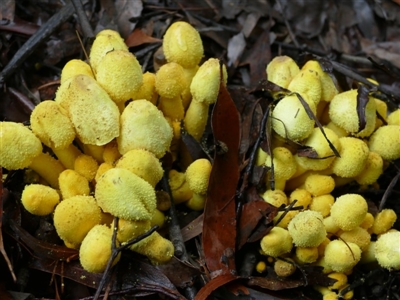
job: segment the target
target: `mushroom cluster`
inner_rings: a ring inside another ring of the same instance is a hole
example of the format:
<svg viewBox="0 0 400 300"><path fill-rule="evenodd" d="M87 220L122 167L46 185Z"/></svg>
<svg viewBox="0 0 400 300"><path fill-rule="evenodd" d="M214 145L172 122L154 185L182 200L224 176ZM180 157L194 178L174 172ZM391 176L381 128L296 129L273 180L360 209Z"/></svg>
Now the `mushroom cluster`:
<svg viewBox="0 0 400 300"><path fill-rule="evenodd" d="M200 65L203 55L203 46L199 33L187 22L176 22L170 26L164 37L163 48L167 62L154 73L147 72L143 74L139 62L130 51L119 34L111 29L98 32L91 49L88 62L76 59L69 61L62 70L60 84L54 100L46 100L37 105L30 116L30 128L13 122L0 122L0 165L8 170L30 168L39 175L40 181L25 186L21 201L27 211L38 216L52 216L55 228L66 247L79 249L80 263L88 272L103 272L111 255L111 246L113 231L113 218L118 217L117 244L123 244L146 232L154 225L164 226L164 212L170 207L161 201L165 196L157 185L165 173L160 161L169 151L175 161L183 155L180 138L181 130L185 130L198 140L202 137L207 122L209 105L216 102L222 74L226 83L226 70L220 71L220 60L212 58ZM171 170L168 175L175 203L186 202L188 207L197 210L203 209L212 164L207 159L188 160L187 152L185 163L178 169ZM146 256L155 264L168 262L174 254L173 243L156 231L139 243L132 245L130 249Z"/></svg>
<svg viewBox="0 0 400 300"><path fill-rule="evenodd" d="M391 209L385 209L373 215L368 209L367 201L362 195L349 193L335 198L332 194L335 188L353 182L362 188L376 186L378 179L390 162L400 158L400 109L389 112L386 103L370 95L358 95L358 89L340 92L336 86L334 77L323 71L318 61L310 60L301 69L291 57L281 56L273 59L266 69L267 79L283 88L280 92L271 92L276 102L273 108L271 125L272 129L271 154L258 149L256 164L267 168L265 191L259 195L270 204L287 209L279 212L275 219L275 227L262 239L260 252L265 255L276 258L276 263L283 264L278 257L284 259L286 264L292 260L298 264L311 264L324 267L323 272L332 275L332 278L346 278L325 292L341 291L347 286L347 277L357 263L376 262L383 267L393 270L400 270L400 232L392 228L397 218L396 213ZM362 115L359 107L362 102L358 97L363 97L367 100L362 105ZM276 272L280 276L288 276L287 272ZM318 127L316 120L322 125ZM291 208L297 206L298 210Z"/></svg>

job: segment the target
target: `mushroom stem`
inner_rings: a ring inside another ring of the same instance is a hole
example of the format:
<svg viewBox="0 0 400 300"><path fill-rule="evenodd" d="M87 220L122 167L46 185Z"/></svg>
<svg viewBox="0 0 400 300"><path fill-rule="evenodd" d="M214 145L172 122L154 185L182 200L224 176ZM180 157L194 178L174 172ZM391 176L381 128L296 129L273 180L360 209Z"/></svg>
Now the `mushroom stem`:
<svg viewBox="0 0 400 300"><path fill-rule="evenodd" d="M207 123L208 117L209 105L205 103L192 100L186 113L184 121L184 125L187 132L191 135L198 141L200 140L204 132Z"/></svg>
<svg viewBox="0 0 400 300"><path fill-rule="evenodd" d="M82 154L80 150L72 144L69 145L69 146L65 148L59 149L52 147L53 152L57 157L62 164L68 169L74 169L74 163L76 158L81 154Z"/></svg>
<svg viewBox="0 0 400 300"><path fill-rule="evenodd" d="M49 183L51 187L58 189L59 186L58 181L59 174L65 169L63 165L57 160L48 154L46 153L42 153L35 157L29 166L29 168L33 170Z"/></svg>

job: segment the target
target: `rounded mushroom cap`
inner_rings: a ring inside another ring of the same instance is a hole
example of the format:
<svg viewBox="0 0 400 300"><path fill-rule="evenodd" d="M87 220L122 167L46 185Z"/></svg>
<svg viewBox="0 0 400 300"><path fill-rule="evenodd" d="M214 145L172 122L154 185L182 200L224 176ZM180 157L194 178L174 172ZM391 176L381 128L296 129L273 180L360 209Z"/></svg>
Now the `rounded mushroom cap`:
<svg viewBox="0 0 400 300"><path fill-rule="evenodd" d="M57 233L62 240L70 244L79 245L91 228L98 224L100 224L102 216L101 210L92 196L75 196L63 200L55 208L53 220Z"/></svg>
<svg viewBox="0 0 400 300"><path fill-rule="evenodd" d="M288 228L289 233L292 238L295 245L299 247L316 247L321 244L324 240L327 234L325 228L323 224L323 218L320 212L313 211L307 210L301 212L294 217L289 223Z"/></svg>
<svg viewBox="0 0 400 300"><path fill-rule="evenodd" d="M95 190L95 197L99 206L101 207L104 212L110 213L117 217L128 220L150 220L156 207L156 196L154 188L146 181L128 170L120 168L114 168L107 171L101 176L97 182Z"/></svg>
<svg viewBox="0 0 400 300"><path fill-rule="evenodd" d="M191 191L187 182L185 173L179 172L177 170L171 169L168 174L168 179L171 190L173 200L175 204L178 204L186 201L192 198L193 194L193 192Z"/></svg>
<svg viewBox="0 0 400 300"><path fill-rule="evenodd" d="M335 199L337 200L335 202L331 208L331 215L335 224L341 229L347 231L354 229L360 225L363 221L367 213L368 207L366 200L360 195L356 194L345 194Z"/></svg>
<svg viewBox="0 0 400 300"><path fill-rule="evenodd" d="M306 179L304 183L304 185L305 189L311 193L311 195L315 197L330 193L334 190L335 186L335 182L333 178L332 177L328 175L314 174L310 174Z"/></svg>
<svg viewBox="0 0 400 300"><path fill-rule="evenodd" d="M64 66L61 73L60 83L62 84L63 83L68 79L77 75L83 74L94 78L94 76L91 68L90 65L83 61L79 59L72 59L67 62Z"/></svg>
<svg viewBox="0 0 400 300"><path fill-rule="evenodd" d="M300 165L303 169L308 170L323 170L329 167L329 165L333 162L335 158L334 153L330 147L322 132L319 128L314 128L311 134L305 141L304 145L310 147L316 151L318 159L305 157L301 157L297 154L295 155L295 159L298 165ZM324 131L329 141L333 144L338 152L341 148L339 138L336 133L332 130L328 128L324 128Z"/></svg>
<svg viewBox="0 0 400 300"><path fill-rule="evenodd" d="M333 173L338 176L345 178L349 178L354 177L360 174L363 170L366 165L369 154L369 149L365 142L357 138L351 137L343 137L339 138L341 148L339 151L340 156L335 159L331 165Z"/></svg>
<svg viewBox="0 0 400 300"><path fill-rule="evenodd" d="M168 122L164 117L161 111L158 110L157 107L147 100L136 100L129 103L122 113L120 121L121 123L121 130L120 135L117 139L119 151L122 155L133 149L144 149L153 153L157 158L161 158L169 149L173 136L173 132L171 127Z"/></svg>
<svg viewBox="0 0 400 300"><path fill-rule="evenodd" d="M168 62L174 62L179 64L185 68L192 68L199 64L204 52L202 41L200 36L197 30L188 23L182 21L178 21L173 23L167 30L164 36L163 41L163 51L166 58Z"/></svg>
<svg viewBox="0 0 400 300"><path fill-rule="evenodd" d="M321 99L321 85L320 76L318 72L312 69L302 69L292 80L289 84L288 89L292 92L296 92L302 95L307 95L309 102L313 102L316 107Z"/></svg>
<svg viewBox="0 0 400 300"><path fill-rule="evenodd" d="M309 206L309 209L313 211L317 211L321 213L324 218L328 216L329 216L331 207L333 205L334 201L334 197L330 194L326 194L322 195L313 197L311 202Z"/></svg>
<svg viewBox="0 0 400 300"><path fill-rule="evenodd" d="M90 63L93 69L97 72L97 68L99 64L102 59L107 53L111 51L120 50L129 51L129 50L123 39L121 37L118 32L111 30L103 30L97 34L90 51L89 57L90 59Z"/></svg>
<svg viewBox="0 0 400 300"><path fill-rule="evenodd" d="M356 227L355 229L348 231L344 231L340 233L339 232L339 236L343 241L347 242L351 242L356 244L360 247L361 251L363 251L367 249L370 243L371 237L370 233L365 229L360 227Z"/></svg>
<svg viewBox="0 0 400 300"><path fill-rule="evenodd" d="M74 170L84 177L89 181L91 181L94 179L97 172L99 166L98 163L92 156L84 154L81 154L75 159L74 164Z"/></svg>
<svg viewBox="0 0 400 300"><path fill-rule="evenodd" d="M275 206L275 207L279 207L282 205L286 206L288 204L288 200L286 195L284 192L284 191L277 189L273 190L269 189L260 195L264 200L265 201Z"/></svg>
<svg viewBox="0 0 400 300"><path fill-rule="evenodd" d="M112 240L113 230L109 227L105 225L96 225L90 230L82 242L81 246L79 250L79 254L80 262L82 266L86 271L94 273L100 273L104 271L111 256L112 252ZM113 262L112 265L114 265L119 261L120 257L120 252Z"/></svg>
<svg viewBox="0 0 400 300"><path fill-rule="evenodd" d="M349 242L347 243L341 240L334 240L327 245L325 249L325 262L333 271L346 273L352 270L353 267L360 261L361 257L361 250L359 246L354 243Z"/></svg>
<svg viewBox="0 0 400 300"><path fill-rule="evenodd" d="M71 121L67 115L67 111L56 102L51 100L47 100L38 104L31 113L30 120L32 132L40 139L42 143L51 148L55 148L60 149L68 147L73 141L76 136L74 127Z"/></svg>
<svg viewBox="0 0 400 300"><path fill-rule="evenodd" d="M277 104L274 109L272 113L272 126L275 132L282 137L286 137L294 141L298 141L306 139L312 132L314 127L315 121L309 118L305 109L300 101L296 95L290 95L281 99ZM316 112L316 108L313 102L308 101L308 104L311 110L315 115Z"/></svg>
<svg viewBox="0 0 400 300"><path fill-rule="evenodd" d="M272 82L284 88L288 88L290 81L301 71L296 63L291 57L285 56L277 56L272 59L266 67L267 79Z"/></svg>
<svg viewBox="0 0 400 300"><path fill-rule="evenodd" d="M136 237L144 233L150 229L151 225L151 221L149 220L134 221L130 220L119 219L118 221L118 225L117 238L119 242L123 243L127 242Z"/></svg>
<svg viewBox="0 0 400 300"><path fill-rule="evenodd" d="M367 104L365 108L366 124L365 128L360 131L359 124L359 118L357 112L357 98L358 90L350 90L345 92L340 93L335 96L330 103L329 108L329 115L332 122L338 126L344 129L349 133L354 135L358 137L366 137L370 135L375 129L376 116L376 103L374 99L370 96Z"/></svg>
<svg viewBox="0 0 400 300"><path fill-rule="evenodd" d="M119 135L119 119L120 115L118 107L111 99L105 90L93 78L86 75L78 75L69 79L61 85L57 91L55 101L65 108L78 136L82 143L87 144L100 146L106 144Z"/></svg>
<svg viewBox="0 0 400 300"><path fill-rule="evenodd" d="M147 72L143 73L143 82L139 89L138 90L133 92L130 96L131 99L134 100L144 99L154 104L156 104L157 103L158 95L155 88L156 75L153 73L147 71Z"/></svg>
<svg viewBox="0 0 400 300"><path fill-rule="evenodd" d="M295 264L293 263L291 259L287 259L287 257L285 260L277 259L274 264L274 272L280 277L287 277L293 274L296 270L297 269Z"/></svg>
<svg viewBox="0 0 400 300"><path fill-rule="evenodd" d="M267 155L265 162L265 166L271 167L273 162L274 168L274 176L276 180L287 180L293 176L296 171L297 167L296 163L292 154L288 148L282 147L277 147L273 149L273 158L271 164L271 156Z"/></svg>
<svg viewBox="0 0 400 300"><path fill-rule="evenodd" d="M290 252L293 246L292 238L287 230L276 226L271 229L269 233L262 238L260 242L262 253L273 257L277 257Z"/></svg>
<svg viewBox="0 0 400 300"><path fill-rule="evenodd" d="M388 125L399 125L400 127L400 107L389 114L387 118Z"/></svg>
<svg viewBox="0 0 400 300"><path fill-rule="evenodd" d="M379 128L372 134L369 140L369 146L370 150L379 154L385 160L395 160L400 158L400 125L387 125Z"/></svg>
<svg viewBox="0 0 400 300"><path fill-rule="evenodd" d="M374 222L371 228L372 233L379 235L380 234L387 232L393 225L396 222L397 218L396 212L392 209L384 209L378 213L374 218Z"/></svg>
<svg viewBox="0 0 400 300"><path fill-rule="evenodd" d="M58 179L60 191L63 199L66 199L74 196L83 195L90 195L90 189L88 180L85 177L74 170L66 169L60 173Z"/></svg>
<svg viewBox="0 0 400 300"><path fill-rule="evenodd" d="M185 88L186 80L183 67L177 63L171 62L164 65L158 70L156 74L155 87L157 92L161 97L170 98L174 98L179 97Z"/></svg>
<svg viewBox="0 0 400 300"><path fill-rule="evenodd" d="M315 262L318 258L319 254L318 249L318 247L296 247L295 256L298 261L302 264L307 264Z"/></svg>
<svg viewBox="0 0 400 300"><path fill-rule="evenodd" d="M392 231L381 235L376 242L374 248L375 256L379 264L383 267L389 269L400 270L400 249L399 245L400 237L400 231Z"/></svg>
<svg viewBox="0 0 400 300"><path fill-rule="evenodd" d="M1 166L9 170L14 170L26 168L30 165L35 157L42 153L42 145L40 140L26 127L19 123L4 121L6 122L0 122L0 166Z"/></svg>
<svg viewBox="0 0 400 300"><path fill-rule="evenodd" d="M109 52L102 58L97 67L96 79L99 84L109 95L115 103L123 103L130 99L133 93L139 90L143 82L143 78L141 66L133 54L124 50L115 50L110 52Z"/></svg>
<svg viewBox="0 0 400 300"><path fill-rule="evenodd" d="M186 170L186 182L188 183L189 187L194 193L199 194L206 194L208 188L208 184L211 172L212 166L209 160L205 159L197 159L190 164Z"/></svg>
<svg viewBox="0 0 400 300"><path fill-rule="evenodd" d="M209 105L216 102L218 96L220 84L220 61L215 58L210 58L205 62L201 65L194 76L190 85L190 91L192 95L192 101L200 102ZM226 77L227 79L226 69L224 65L222 66L223 74L223 79L226 84Z"/></svg>
<svg viewBox="0 0 400 300"><path fill-rule="evenodd" d="M155 155L148 151L143 149L134 149L127 152L117 161L116 166L118 168L123 168L128 170L140 177L149 183L154 187L160 181L162 177L164 172L160 162L155 156Z"/></svg>
<svg viewBox="0 0 400 300"><path fill-rule="evenodd" d="M25 209L32 214L40 216L50 215L54 210L55 206L60 202L60 197L57 191L51 187L39 184L26 185L22 193L21 201Z"/></svg>

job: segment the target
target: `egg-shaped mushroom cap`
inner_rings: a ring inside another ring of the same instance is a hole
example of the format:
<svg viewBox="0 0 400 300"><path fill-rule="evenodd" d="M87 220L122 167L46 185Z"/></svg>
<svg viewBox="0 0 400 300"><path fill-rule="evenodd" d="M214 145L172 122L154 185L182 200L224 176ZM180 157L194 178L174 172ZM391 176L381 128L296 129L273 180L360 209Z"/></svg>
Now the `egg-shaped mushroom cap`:
<svg viewBox="0 0 400 300"><path fill-rule="evenodd" d="M109 227L105 225L96 225L90 230L82 242L82 244L79 250L79 254L80 262L83 268L89 272L95 273L99 273L104 271L110 258L112 254L112 240L113 230ZM120 257L120 252L113 262L112 265L114 265L119 261Z"/></svg>
<svg viewBox="0 0 400 300"><path fill-rule="evenodd" d="M307 95L308 99L311 101L317 106L321 99L321 88L320 73L312 69L302 69L291 81L288 86L288 89L293 92L296 92L302 95Z"/></svg>
<svg viewBox="0 0 400 300"><path fill-rule="evenodd" d="M369 142L369 146L370 150L379 154L385 160L395 160L400 158L400 125L388 125L378 128L371 136Z"/></svg>
<svg viewBox="0 0 400 300"><path fill-rule="evenodd" d="M47 100L38 104L31 113L30 120L32 131L41 141L45 145L52 148L61 149L68 147L73 141L75 137L75 130L71 121L67 115L67 111L56 102L51 100Z"/></svg>
<svg viewBox="0 0 400 300"><path fill-rule="evenodd" d="M354 229L360 225L363 221L367 213L368 207L366 200L360 195L356 194L345 194L335 199L337 200L335 202L331 208L331 215L335 224L340 228L348 231Z"/></svg>
<svg viewBox="0 0 400 300"><path fill-rule="evenodd" d="M77 75L65 81L59 88L56 94L55 101L65 108L78 136L82 143L87 144L101 146L106 144L119 135L119 119L120 115L118 107L111 99L107 93L93 78L86 75Z"/></svg>
<svg viewBox="0 0 400 300"><path fill-rule="evenodd" d="M316 247L320 245L324 240L327 234L323 223L323 217L321 213L315 211L307 210L301 212L294 217L289 223L288 228L289 233L293 240L294 244L298 247Z"/></svg>
<svg viewBox="0 0 400 300"><path fill-rule="evenodd" d="M349 242L345 242L341 240L334 240L327 245L325 249L325 262L333 271L346 273L352 270L353 267L360 261L361 257L361 249L357 244Z"/></svg>
<svg viewBox="0 0 400 300"><path fill-rule="evenodd" d="M296 63L291 57L287 56L277 56L272 59L266 67L267 79L272 82L284 88L287 88L290 82L300 71L299 67Z"/></svg>
<svg viewBox="0 0 400 300"><path fill-rule="evenodd" d="M101 210L92 196L88 196L78 195L65 199L58 204L54 212L54 218L53 216L54 223L57 233L61 239L70 244L79 245L91 228L98 224L100 224L102 216Z"/></svg>
<svg viewBox="0 0 400 300"><path fill-rule="evenodd" d="M268 234L263 237L260 242L261 250L262 250L262 254L267 255L274 257L277 257L290 252L293 246L292 239L288 231L280 227L273 227Z"/></svg>
<svg viewBox="0 0 400 300"><path fill-rule="evenodd" d="M400 238L400 231L391 231L381 235L378 239L375 244L374 250L375 256L379 264L383 267L389 269L400 270L400 248L399 244Z"/></svg>
<svg viewBox="0 0 400 300"><path fill-rule="evenodd" d="M118 50L122 50L127 51L129 50L127 46L122 38L118 32L111 30L107 29L99 32L96 37L92 45L89 56L92 68L96 71L99 64L102 59L108 52Z"/></svg>
<svg viewBox="0 0 400 300"><path fill-rule="evenodd" d="M123 155L133 149L144 149L153 153L157 158L161 158L169 149L173 136L173 132L172 128L161 112L154 104L146 100L135 100L128 104L121 115L120 121L121 125L121 131L117 140L119 152Z"/></svg>
<svg viewBox="0 0 400 300"><path fill-rule="evenodd" d="M274 109L272 113L272 127L276 133L280 136L284 138L288 138L294 141L298 141L306 139L312 132L314 127L315 121L310 118L302 104L296 95L290 95L281 99L277 104ZM308 103L311 111L315 114L316 112L316 108L314 103L307 100L307 98L303 96L304 100Z"/></svg>
<svg viewBox="0 0 400 300"><path fill-rule="evenodd" d="M143 78L141 66L134 55L128 51L120 50L116 50L109 52L102 58L97 67L96 80L100 85L109 95L114 102L119 103L123 103L130 99L131 95L135 92L139 90L143 82Z"/></svg>
<svg viewBox="0 0 400 300"><path fill-rule="evenodd" d="M1 166L9 170L13 170L22 169L28 167L36 156L38 156L42 151L42 145L40 140L26 127L19 123L3 121L5 122L0 122L0 166Z"/></svg>
<svg viewBox="0 0 400 300"><path fill-rule="evenodd" d="M186 171L186 180L188 184L190 189L195 193L200 194L206 194L208 188L208 184L212 168L210 161L202 158L203 159L198 159L192 162L188 167Z"/></svg>
<svg viewBox="0 0 400 300"><path fill-rule="evenodd" d="M168 62L175 62L179 64L185 68L193 68L200 63L201 58L203 57L204 51L202 41L200 35L197 30L188 23L182 21L178 21L173 23L167 30L163 38L163 51L166 58Z"/></svg>
<svg viewBox="0 0 400 300"><path fill-rule="evenodd" d="M55 206L59 203L60 199L58 192L54 189L48 186L40 184L32 184L25 186L21 196L21 201L25 209L32 214L40 216L50 215L54 210Z"/></svg>
<svg viewBox="0 0 400 300"><path fill-rule="evenodd" d="M177 63L171 62L160 67L156 74L155 88L159 95L166 98L174 98L179 97L183 90L185 89L186 81L183 67Z"/></svg>
<svg viewBox="0 0 400 300"><path fill-rule="evenodd" d="M60 81L61 84L70 78L80 74L84 74L86 75L94 78L93 72L89 64L79 59L72 59L65 64L61 72L61 76Z"/></svg>
<svg viewBox="0 0 400 300"><path fill-rule="evenodd" d="M111 214L117 217L128 220L147 220L151 219L157 203L155 191L153 187L147 182L127 169L119 168L114 168L107 171L101 176L97 182L95 190L95 197L99 206L101 207L103 211Z"/></svg>

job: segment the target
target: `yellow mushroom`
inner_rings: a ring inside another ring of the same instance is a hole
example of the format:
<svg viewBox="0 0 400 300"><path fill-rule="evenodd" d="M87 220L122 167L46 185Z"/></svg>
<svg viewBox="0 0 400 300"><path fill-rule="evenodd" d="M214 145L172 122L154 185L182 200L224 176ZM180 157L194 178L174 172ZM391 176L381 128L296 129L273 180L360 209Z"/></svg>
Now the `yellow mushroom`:
<svg viewBox="0 0 400 300"><path fill-rule="evenodd" d="M323 242L327 234L325 228L323 224L323 217L319 212L307 210L301 212L294 217L290 222L288 226L288 231L293 240L293 243L298 247L316 247Z"/></svg>
<svg viewBox="0 0 400 300"><path fill-rule="evenodd" d="M318 259L319 255L318 247L296 247L295 254L295 260L302 264L307 264L315 262Z"/></svg>
<svg viewBox="0 0 400 300"><path fill-rule="evenodd" d="M137 91L133 91L130 97L133 100L145 99L155 105L157 105L158 95L155 88L156 76L155 74L147 71L143 75L143 82L139 89Z"/></svg>
<svg viewBox="0 0 400 300"><path fill-rule="evenodd" d="M267 255L274 257L277 257L290 252L293 246L292 239L288 231L280 227L273 227L268 234L263 237L260 242L262 254Z"/></svg>
<svg viewBox="0 0 400 300"><path fill-rule="evenodd" d="M60 191L63 199L66 199L74 196L81 195L89 195L90 193L89 181L85 177L74 170L67 169L60 173L58 180L59 182Z"/></svg>
<svg viewBox="0 0 400 300"><path fill-rule="evenodd" d="M389 209L384 209L376 214L374 218L374 222L371 228L370 227L370 232L371 232L378 235L387 232L393 225L396 221L397 220L397 216L396 212L392 209L387 208Z"/></svg>
<svg viewBox="0 0 400 300"><path fill-rule="evenodd" d="M65 82L68 79L77 75L83 74L94 78L94 75L92 70L89 64L86 63L86 62L79 59L72 59L67 62L64 66L61 72L60 81L61 84Z"/></svg>
<svg viewBox="0 0 400 300"><path fill-rule="evenodd" d="M276 260L274 264L274 272L280 277L287 277L293 274L296 270L297 269L295 265L290 258L285 258L285 260L279 259Z"/></svg>
<svg viewBox="0 0 400 300"><path fill-rule="evenodd" d="M271 157L268 153L264 165L270 168L274 165L274 176L275 180L287 180L295 174L297 167L296 163L292 154L287 148L283 147L277 147L272 150L273 158L271 162ZM268 172L272 172L271 170Z"/></svg>
<svg viewBox="0 0 400 300"><path fill-rule="evenodd" d="M385 125L387 126L382 126L375 131L371 136L369 140L369 147L370 151L376 152L385 160L391 161L400 158L400 125Z"/></svg>
<svg viewBox="0 0 400 300"><path fill-rule="evenodd" d="M188 184L186 180L186 174L182 172L178 172L177 170L173 169L171 169L168 174L168 179L171 190L173 200L175 204L179 204L188 201L193 195L193 191L191 190L190 189Z"/></svg>
<svg viewBox="0 0 400 300"><path fill-rule="evenodd" d="M117 238L120 243L124 243L129 241L135 238L149 230L151 227L151 221L149 220L131 220L119 219L118 222Z"/></svg>
<svg viewBox="0 0 400 300"><path fill-rule="evenodd" d="M347 231L354 229L360 225L363 221L367 213L368 206L366 201L361 195L355 194L345 194L335 199L337 200L335 202L331 208L331 215L335 224L341 229Z"/></svg>
<svg viewBox="0 0 400 300"><path fill-rule="evenodd" d="M311 193L311 195L315 197L318 196L322 196L322 195L331 193L334 190L335 186L335 182L333 178L331 176L327 175L314 174L310 174L306 179L304 183L304 188Z"/></svg>
<svg viewBox="0 0 400 300"><path fill-rule="evenodd" d="M284 88L288 87L291 81L300 71L299 67L293 59L287 56L277 56L272 59L266 67L267 79L275 84Z"/></svg>
<svg viewBox="0 0 400 300"><path fill-rule="evenodd" d="M356 176L355 179L360 185L369 185L375 183L380 176L383 172L383 159L378 153L370 151L364 168L359 175Z"/></svg>
<svg viewBox="0 0 400 300"><path fill-rule="evenodd" d="M309 206L309 209L313 211L317 211L321 213L321 214L324 218L328 216L329 216L331 207L333 205L334 201L334 197L330 194L326 194L322 195L313 197Z"/></svg>
<svg viewBox="0 0 400 300"><path fill-rule="evenodd" d="M50 187L40 184L32 184L26 186L22 192L21 201L25 209L32 214L40 216L50 215L54 210L56 205L60 202L60 197L57 191Z"/></svg>
<svg viewBox="0 0 400 300"><path fill-rule="evenodd" d="M371 236L368 231L363 228L359 227L357 227L349 231L343 231L338 233L338 235L343 241L347 242L351 242L356 244L360 247L361 251L363 251L367 249L370 243L371 237Z"/></svg>
<svg viewBox="0 0 400 300"><path fill-rule="evenodd" d="M81 154L75 159L74 166L74 170L78 173L86 178L89 182L93 180L94 179L97 172L99 166L96 160L91 156L85 154Z"/></svg>
<svg viewBox="0 0 400 300"><path fill-rule="evenodd" d="M316 108L321 99L321 86L320 73L313 69L307 68L309 69L301 69L299 73L293 78L289 84L288 89L292 92L296 92L300 94L304 99L310 103L313 102L315 108Z"/></svg>
<svg viewBox="0 0 400 300"><path fill-rule="evenodd" d="M381 235L378 239L375 244L374 250L375 256L378 262L382 267L393 270L400 270L400 249L399 245L400 237L400 231L392 231Z"/></svg>
<svg viewBox="0 0 400 300"><path fill-rule="evenodd" d="M200 210L204 208L205 200L208 187L208 184L212 168L210 161L206 159L197 159L189 165L186 171L186 181L188 184L189 188L193 193L192 198L186 203L191 209Z"/></svg>
<svg viewBox="0 0 400 300"><path fill-rule="evenodd" d="M288 199L284 191L277 189L273 190L269 189L260 195L265 201L275 206L275 207L279 207L282 205L286 206L287 204L288 206Z"/></svg>
<svg viewBox="0 0 400 300"><path fill-rule="evenodd" d="M388 125L396 125L400 126L400 108L399 108L395 110L388 115L387 120Z"/></svg>
<svg viewBox="0 0 400 300"><path fill-rule="evenodd" d="M357 244L349 242L345 243L344 241L340 240L333 240L326 246L325 251L325 262L333 271L338 272L346 273L350 272L355 265L360 261L361 257L361 250Z"/></svg>

